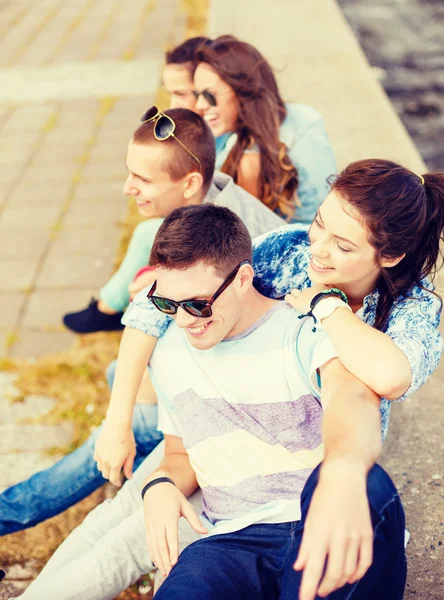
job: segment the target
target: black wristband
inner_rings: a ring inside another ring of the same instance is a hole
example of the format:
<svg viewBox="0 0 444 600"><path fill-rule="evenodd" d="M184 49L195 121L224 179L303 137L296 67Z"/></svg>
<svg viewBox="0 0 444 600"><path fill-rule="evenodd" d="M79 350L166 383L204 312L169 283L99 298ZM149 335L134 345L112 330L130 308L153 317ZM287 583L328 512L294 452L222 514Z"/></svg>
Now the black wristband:
<svg viewBox="0 0 444 600"><path fill-rule="evenodd" d="M174 481L171 479L167 477L159 477L147 483L143 488L141 492L142 501L143 499L144 501L144 497L147 491L152 487L157 484L167 482L172 484L175 485Z"/></svg>
<svg viewBox="0 0 444 600"><path fill-rule="evenodd" d="M320 302L324 297L335 296L341 300L348 305L348 298L344 292L337 288L331 288L322 291L315 295L312 299L310 303L310 309L306 314L302 314L297 318L302 319L308 317L312 317L314 324L312 331L316 333L316 327L317 319L313 313L313 310L319 301Z"/></svg>
<svg viewBox="0 0 444 600"><path fill-rule="evenodd" d="M326 297L336 296L337 297L347 304L348 304L348 299L345 293L337 288L331 288L322 291L315 295L312 299L310 303L310 308L312 312L317 303L321 300Z"/></svg>

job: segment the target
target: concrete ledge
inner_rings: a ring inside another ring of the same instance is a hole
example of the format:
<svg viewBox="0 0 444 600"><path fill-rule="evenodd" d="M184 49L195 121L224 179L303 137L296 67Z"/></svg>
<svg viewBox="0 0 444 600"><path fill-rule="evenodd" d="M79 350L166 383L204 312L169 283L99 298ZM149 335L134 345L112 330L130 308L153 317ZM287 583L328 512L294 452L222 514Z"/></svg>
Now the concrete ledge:
<svg viewBox="0 0 444 600"><path fill-rule="evenodd" d="M253 4L248 0L212 0L209 21L209 34L213 36L230 33L257 46L275 68L281 91L285 100L311 105L324 116L329 134L340 166L362 158L376 157L394 159L420 173L426 170L424 164L407 132L390 103L339 8L334 0L275 0L272 4L267 0L258 0Z"/></svg>

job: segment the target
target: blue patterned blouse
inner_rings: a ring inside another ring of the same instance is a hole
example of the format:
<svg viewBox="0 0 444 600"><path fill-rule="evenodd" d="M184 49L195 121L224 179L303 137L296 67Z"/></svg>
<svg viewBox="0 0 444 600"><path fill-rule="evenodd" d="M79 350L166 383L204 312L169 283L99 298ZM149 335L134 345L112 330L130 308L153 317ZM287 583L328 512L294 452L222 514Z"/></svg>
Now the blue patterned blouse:
<svg viewBox="0 0 444 600"><path fill-rule="evenodd" d="M405 399L419 389L427 380L437 367L443 350L443 342L438 330L441 311L441 302L435 295L416 285L407 298L402 297L394 304L387 323L386 333L408 358L412 373L412 380L409 389L398 401ZM307 273L310 257L307 225L295 224L284 226L254 239L253 265L255 272L255 287L264 295L277 298L282 297L292 289L304 289L311 286ZM163 335L171 318L159 312L147 299L149 287L140 292L128 308L122 320L124 324L156 337ZM376 291L365 297L361 317L369 325L374 325L379 293ZM386 436L389 422L391 402L382 398L381 405L382 427L383 440Z"/></svg>

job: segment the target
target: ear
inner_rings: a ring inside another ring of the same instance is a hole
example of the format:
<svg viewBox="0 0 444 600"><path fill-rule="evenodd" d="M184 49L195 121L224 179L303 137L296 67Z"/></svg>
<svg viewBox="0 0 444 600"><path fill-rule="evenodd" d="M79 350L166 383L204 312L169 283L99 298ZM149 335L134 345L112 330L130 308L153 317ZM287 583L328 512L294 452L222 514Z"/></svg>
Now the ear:
<svg viewBox="0 0 444 600"><path fill-rule="evenodd" d="M244 264L240 269L237 275L238 287L239 291L241 295L245 294L251 287L253 284L254 272L252 266L249 264Z"/></svg>
<svg viewBox="0 0 444 600"><path fill-rule="evenodd" d="M185 176L184 183L184 188L183 195L185 199L189 199L200 191L202 187L203 183L203 178L200 172L192 172Z"/></svg>
<svg viewBox="0 0 444 600"><path fill-rule="evenodd" d="M393 258L383 258L380 264L381 267L386 268L391 268L395 266L401 262L406 255L404 252L403 254L397 257Z"/></svg>

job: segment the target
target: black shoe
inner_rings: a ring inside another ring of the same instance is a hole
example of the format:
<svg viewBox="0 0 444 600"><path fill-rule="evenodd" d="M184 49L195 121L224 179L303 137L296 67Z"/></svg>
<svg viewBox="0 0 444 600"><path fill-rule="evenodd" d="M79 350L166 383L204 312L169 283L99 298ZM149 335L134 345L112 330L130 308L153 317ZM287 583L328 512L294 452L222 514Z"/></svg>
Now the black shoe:
<svg viewBox="0 0 444 600"><path fill-rule="evenodd" d="M66 327L72 331L83 334L104 331L116 331L124 329L124 325L120 322L124 313L120 312L112 315L101 312L98 308L98 301L92 298L88 307L81 311L66 314L63 318L63 322Z"/></svg>

